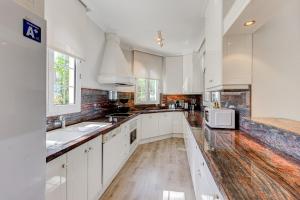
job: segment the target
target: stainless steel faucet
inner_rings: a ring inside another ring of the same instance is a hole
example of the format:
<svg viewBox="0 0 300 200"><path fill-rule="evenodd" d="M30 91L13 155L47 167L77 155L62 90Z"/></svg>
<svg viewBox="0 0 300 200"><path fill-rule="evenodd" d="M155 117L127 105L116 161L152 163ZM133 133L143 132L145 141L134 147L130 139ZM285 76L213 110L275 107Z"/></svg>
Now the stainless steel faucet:
<svg viewBox="0 0 300 200"><path fill-rule="evenodd" d="M59 120L61 123L61 128L65 128L66 127L66 123L65 118L64 116L60 116L59 119Z"/></svg>

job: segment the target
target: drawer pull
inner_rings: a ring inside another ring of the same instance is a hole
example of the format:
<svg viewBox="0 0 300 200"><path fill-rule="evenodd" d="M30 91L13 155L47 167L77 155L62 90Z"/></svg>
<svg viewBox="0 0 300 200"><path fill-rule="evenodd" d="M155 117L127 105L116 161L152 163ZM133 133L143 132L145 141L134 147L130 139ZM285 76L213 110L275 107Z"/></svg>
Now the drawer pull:
<svg viewBox="0 0 300 200"><path fill-rule="evenodd" d="M86 148L84 151L84 153L88 153L89 152Z"/></svg>

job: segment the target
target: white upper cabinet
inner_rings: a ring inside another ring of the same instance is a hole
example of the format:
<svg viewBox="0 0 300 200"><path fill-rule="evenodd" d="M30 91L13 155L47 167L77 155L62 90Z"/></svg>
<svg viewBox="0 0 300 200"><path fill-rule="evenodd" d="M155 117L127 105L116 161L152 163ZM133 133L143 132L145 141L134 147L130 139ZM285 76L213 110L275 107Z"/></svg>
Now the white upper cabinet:
<svg viewBox="0 0 300 200"><path fill-rule="evenodd" d="M222 85L222 55L223 25L223 0L214 0L212 1L208 1L208 3L205 15L205 73L205 90L209 90L212 88L217 87Z"/></svg>
<svg viewBox="0 0 300 200"><path fill-rule="evenodd" d="M232 0L224 5L224 12L226 12L225 20L223 21L223 0L215 0L213 1L209 1L206 12L205 27L205 46L204 44L205 52L205 91L211 91L229 89L248 89L251 82L252 58L252 38L251 34L236 35L227 35L223 36L224 23L231 24L234 22L228 22L230 16L231 21L236 19L241 11L249 2L242 0ZM239 14L236 17L235 14Z"/></svg>
<svg viewBox="0 0 300 200"><path fill-rule="evenodd" d="M198 94L203 92L203 74L201 68L201 59L199 53L194 53L194 54L182 56L174 57L165 57L165 63L163 93L166 94Z"/></svg>
<svg viewBox="0 0 300 200"><path fill-rule="evenodd" d="M183 74L182 72L183 78L183 93L192 93L193 91L193 55L186 55L184 56L183 57Z"/></svg>

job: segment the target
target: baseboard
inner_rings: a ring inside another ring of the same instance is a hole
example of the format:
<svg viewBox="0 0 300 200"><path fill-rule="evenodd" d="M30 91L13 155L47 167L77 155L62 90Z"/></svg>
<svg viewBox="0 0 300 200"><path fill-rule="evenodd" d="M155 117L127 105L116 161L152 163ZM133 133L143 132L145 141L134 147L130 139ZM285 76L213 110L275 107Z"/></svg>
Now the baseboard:
<svg viewBox="0 0 300 200"><path fill-rule="evenodd" d="M170 133L172 134L168 134L160 136L149 138L143 139L139 141L139 144L144 144L158 141L171 138L183 138L183 133Z"/></svg>

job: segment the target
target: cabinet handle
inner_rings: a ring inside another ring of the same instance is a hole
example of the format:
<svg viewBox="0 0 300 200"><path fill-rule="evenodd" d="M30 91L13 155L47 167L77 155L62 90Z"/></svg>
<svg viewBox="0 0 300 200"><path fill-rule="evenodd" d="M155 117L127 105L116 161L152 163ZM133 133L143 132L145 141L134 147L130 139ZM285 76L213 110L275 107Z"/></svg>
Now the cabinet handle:
<svg viewBox="0 0 300 200"><path fill-rule="evenodd" d="M89 147L89 151L93 150L93 148L91 147Z"/></svg>
<svg viewBox="0 0 300 200"><path fill-rule="evenodd" d="M218 195L216 193L214 196L214 200L219 200L220 199Z"/></svg>
<svg viewBox="0 0 300 200"><path fill-rule="evenodd" d="M205 166L205 164L206 163L202 162L202 166Z"/></svg>
<svg viewBox="0 0 300 200"><path fill-rule="evenodd" d="M201 175L201 170L199 169L198 168L197 173L200 177Z"/></svg>
<svg viewBox="0 0 300 200"><path fill-rule="evenodd" d="M66 164L62 164L62 168L64 169L68 166Z"/></svg>
<svg viewBox="0 0 300 200"><path fill-rule="evenodd" d="M86 148L84 151L84 153L88 153L89 152Z"/></svg>

